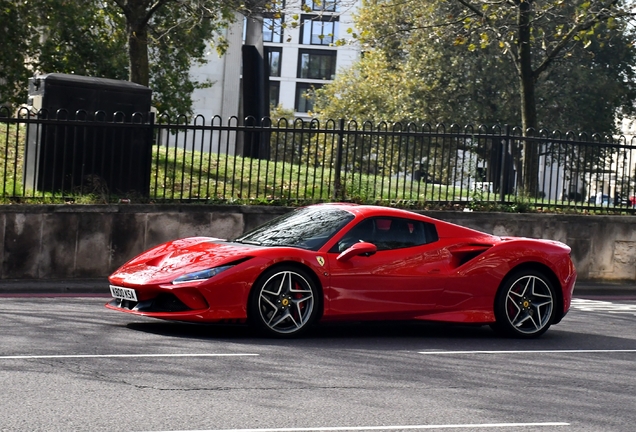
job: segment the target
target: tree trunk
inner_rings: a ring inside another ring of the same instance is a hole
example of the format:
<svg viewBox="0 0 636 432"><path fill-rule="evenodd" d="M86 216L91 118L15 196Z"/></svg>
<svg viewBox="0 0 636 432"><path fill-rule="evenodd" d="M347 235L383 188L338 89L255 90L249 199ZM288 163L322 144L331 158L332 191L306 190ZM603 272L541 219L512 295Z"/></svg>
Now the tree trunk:
<svg viewBox="0 0 636 432"><path fill-rule="evenodd" d="M146 86L149 86L149 70L148 47L148 32L146 18L147 11L145 6L143 0L131 0L127 3L129 8L126 14L127 24L128 51L129 61L129 81Z"/></svg>
<svg viewBox="0 0 636 432"><path fill-rule="evenodd" d="M528 129L536 129L537 123L535 96L535 79L532 67L531 36L531 1L527 0L518 2L518 25L519 29L518 38L518 53L522 123L524 137L528 135ZM519 178L519 186L528 196L536 197L538 190L538 150L535 143L525 141L523 148L523 172Z"/></svg>

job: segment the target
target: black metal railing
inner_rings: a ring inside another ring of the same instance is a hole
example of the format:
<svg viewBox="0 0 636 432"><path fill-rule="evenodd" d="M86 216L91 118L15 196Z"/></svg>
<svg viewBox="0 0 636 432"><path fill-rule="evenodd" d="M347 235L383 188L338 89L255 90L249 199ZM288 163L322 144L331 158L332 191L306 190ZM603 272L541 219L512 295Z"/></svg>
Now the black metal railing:
<svg viewBox="0 0 636 432"><path fill-rule="evenodd" d="M170 118L164 115L135 114L130 119L116 113L107 122L105 113L30 112L23 108L13 115L6 109L0 110L0 201L5 202L116 202L123 199L138 202L218 202L299 204L341 200L429 208L528 210L567 209L633 213L636 202L636 146L632 138L540 131L523 135L520 128L371 123L340 120L264 120L230 118L226 123L219 117Z"/></svg>

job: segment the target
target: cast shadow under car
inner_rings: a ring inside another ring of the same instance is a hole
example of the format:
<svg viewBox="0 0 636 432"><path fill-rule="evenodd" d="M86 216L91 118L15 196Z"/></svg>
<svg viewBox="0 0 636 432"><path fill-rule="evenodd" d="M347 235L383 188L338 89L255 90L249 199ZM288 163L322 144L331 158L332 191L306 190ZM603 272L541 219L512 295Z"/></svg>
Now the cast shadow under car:
<svg viewBox="0 0 636 432"><path fill-rule="evenodd" d="M251 339L256 340L332 340L355 339L397 339L447 338L460 339L488 339L497 338L496 334L487 326L438 323L415 321L375 321L336 323L322 323L313 327L301 336L289 338L279 338L265 336L256 329L246 324L199 324L165 321L155 322L133 322L125 326L132 330L142 332L174 337L196 339L217 339L226 340L230 339L243 340Z"/></svg>
<svg viewBox="0 0 636 432"><path fill-rule="evenodd" d="M613 337L607 335L586 333L570 326L554 326L541 336L533 339L524 339L501 337L488 326L426 322L422 321L390 322L367 322L323 323L312 328L302 336L289 339L282 339L263 336L255 329L246 325L210 324L194 324L164 321L148 322L131 322L125 327L134 331L176 338L205 341L231 341L241 344L257 346L261 345L305 348L371 349L380 351L411 350L415 351L434 350L467 352L472 351L548 351L561 352L569 350L602 350L612 346L625 349L625 339ZM630 338L630 346L634 342Z"/></svg>

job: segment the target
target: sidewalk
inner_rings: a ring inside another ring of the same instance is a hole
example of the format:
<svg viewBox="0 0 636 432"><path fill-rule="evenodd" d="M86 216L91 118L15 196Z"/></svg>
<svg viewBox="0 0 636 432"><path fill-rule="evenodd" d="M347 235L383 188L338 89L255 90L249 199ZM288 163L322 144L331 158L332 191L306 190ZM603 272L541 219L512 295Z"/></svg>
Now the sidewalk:
<svg viewBox="0 0 636 432"><path fill-rule="evenodd" d="M65 294L69 295L98 294L102 294L105 296L110 296L108 279L104 278L76 279L32 279L10 280L0 280L0 294ZM632 296L636 297L636 281L628 281L621 283L617 283L590 281L577 281L574 293L574 297L601 296Z"/></svg>
<svg viewBox="0 0 636 432"><path fill-rule="evenodd" d="M582 281L577 281L574 291L574 297L615 297L632 296L636 298L636 281L614 282Z"/></svg>

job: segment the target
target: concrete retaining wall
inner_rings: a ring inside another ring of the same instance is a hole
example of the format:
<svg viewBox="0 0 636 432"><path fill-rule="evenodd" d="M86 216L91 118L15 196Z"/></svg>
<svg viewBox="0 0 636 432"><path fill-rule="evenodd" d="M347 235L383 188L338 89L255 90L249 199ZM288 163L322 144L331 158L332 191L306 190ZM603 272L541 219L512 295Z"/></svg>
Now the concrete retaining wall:
<svg viewBox="0 0 636 432"><path fill-rule="evenodd" d="M74 205L53 205L49 206L13 205L0 206L0 259L2 263L0 279L35 279L92 278L105 277L130 258L150 247L171 239L200 235L224 238L231 238L291 209L280 207L251 206L129 205L96 206ZM564 242L572 247L572 256L579 273L579 280L596 280L622 282L636 282L636 216L603 216L536 214L436 212L421 212L430 216L497 235L510 235L552 239Z"/></svg>

